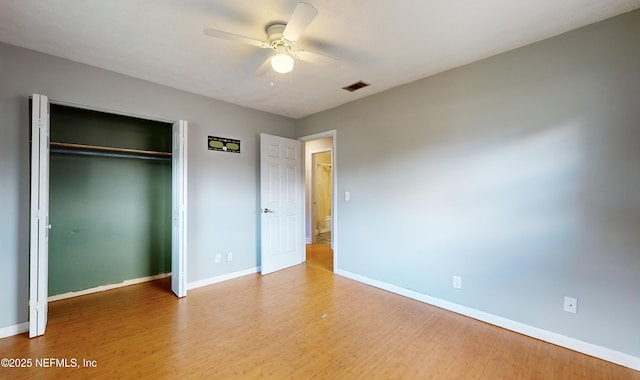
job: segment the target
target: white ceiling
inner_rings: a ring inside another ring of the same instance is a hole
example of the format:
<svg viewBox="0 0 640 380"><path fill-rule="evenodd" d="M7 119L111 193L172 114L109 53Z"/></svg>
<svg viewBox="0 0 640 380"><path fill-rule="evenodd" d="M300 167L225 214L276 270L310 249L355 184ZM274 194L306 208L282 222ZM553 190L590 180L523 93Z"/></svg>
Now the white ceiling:
<svg viewBox="0 0 640 380"><path fill-rule="evenodd" d="M265 39L264 26L274 21L288 21L298 0L0 0L0 41L54 55L232 103L294 118L299 118L324 110L406 83L475 61L639 8L639 0L304 0L318 9L318 14L298 42L298 47L337 58L342 63L337 67L324 67L298 61L292 74L283 75L270 72L262 76L254 76L255 71L270 54L269 50L205 36L202 29L213 28L261 40ZM340 88L360 80L370 83L369 87L350 94Z"/></svg>

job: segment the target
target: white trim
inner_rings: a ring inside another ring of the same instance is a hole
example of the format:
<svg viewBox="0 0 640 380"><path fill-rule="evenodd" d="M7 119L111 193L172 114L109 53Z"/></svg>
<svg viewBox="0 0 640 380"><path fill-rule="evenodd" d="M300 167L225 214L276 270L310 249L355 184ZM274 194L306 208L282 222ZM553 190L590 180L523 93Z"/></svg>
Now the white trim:
<svg viewBox="0 0 640 380"><path fill-rule="evenodd" d="M335 137L337 133L337 129L332 129L334 130L330 130L323 132L321 132L310 135L299 137L298 140L303 141L308 141L322 139L328 137ZM335 148L335 143L334 146Z"/></svg>
<svg viewBox="0 0 640 380"><path fill-rule="evenodd" d="M187 290L189 290L213 284L229 280L248 275L254 274L260 272L261 268L259 267L254 267L248 269L236 272L226 274L214 277L196 281L187 284Z"/></svg>
<svg viewBox="0 0 640 380"><path fill-rule="evenodd" d="M126 280L120 283L104 285L79 291L73 292L69 292L61 294L48 297L48 302L52 302L75 297L119 288L151 281L168 277L172 274L170 273L165 273L152 276L148 276L134 279Z"/></svg>
<svg viewBox="0 0 640 380"><path fill-rule="evenodd" d="M509 330L569 349L639 371L640 371L640 357L633 356L628 354L573 338L553 332L528 325L474 309L397 286L336 268L335 274L416 300L447 310L485 322Z"/></svg>
<svg viewBox="0 0 640 380"><path fill-rule="evenodd" d="M4 337L14 336L29 331L29 322L26 322L15 325L8 326L6 327L0 328L0 338L6 338Z"/></svg>

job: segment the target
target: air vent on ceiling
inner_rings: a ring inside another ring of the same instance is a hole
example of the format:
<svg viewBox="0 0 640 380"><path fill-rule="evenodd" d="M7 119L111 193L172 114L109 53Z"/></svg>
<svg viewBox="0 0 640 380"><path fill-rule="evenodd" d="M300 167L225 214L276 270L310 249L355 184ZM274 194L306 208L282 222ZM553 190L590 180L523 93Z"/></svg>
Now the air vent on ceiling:
<svg viewBox="0 0 640 380"><path fill-rule="evenodd" d="M365 82L361 81L356 82L348 86L341 88L343 89L350 92L353 92L362 88L369 86L369 84Z"/></svg>

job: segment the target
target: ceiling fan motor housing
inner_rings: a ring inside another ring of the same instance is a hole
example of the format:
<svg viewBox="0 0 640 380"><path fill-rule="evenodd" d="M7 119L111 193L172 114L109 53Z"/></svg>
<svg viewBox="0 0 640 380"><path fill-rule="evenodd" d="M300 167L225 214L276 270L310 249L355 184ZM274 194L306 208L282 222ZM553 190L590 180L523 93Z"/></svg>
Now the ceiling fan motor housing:
<svg viewBox="0 0 640 380"><path fill-rule="evenodd" d="M286 24L278 23L274 23L276 24L271 24L266 27L267 38L269 42L274 49L279 45L290 46L292 43L288 41L283 38L283 34Z"/></svg>

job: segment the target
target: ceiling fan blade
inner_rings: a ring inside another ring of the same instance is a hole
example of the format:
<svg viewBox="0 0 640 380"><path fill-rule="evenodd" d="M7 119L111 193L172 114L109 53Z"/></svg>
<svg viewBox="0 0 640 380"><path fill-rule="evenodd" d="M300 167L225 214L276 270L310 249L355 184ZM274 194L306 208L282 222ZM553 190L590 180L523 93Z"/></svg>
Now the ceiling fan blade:
<svg viewBox="0 0 640 380"><path fill-rule="evenodd" d="M289 41L294 42L298 40L301 35L317 15L318 11L312 5L302 2L297 4L292 15L283 32L283 38Z"/></svg>
<svg viewBox="0 0 640 380"><path fill-rule="evenodd" d="M330 57L316 53L308 51L302 50L297 50L295 53L295 57L301 60L309 62L315 64L327 67L334 68L340 66L340 61Z"/></svg>
<svg viewBox="0 0 640 380"><path fill-rule="evenodd" d="M212 37L224 39L239 42L258 47L263 48L270 48L270 45L266 42L247 37L242 36L214 29L208 28L203 31L205 35Z"/></svg>

